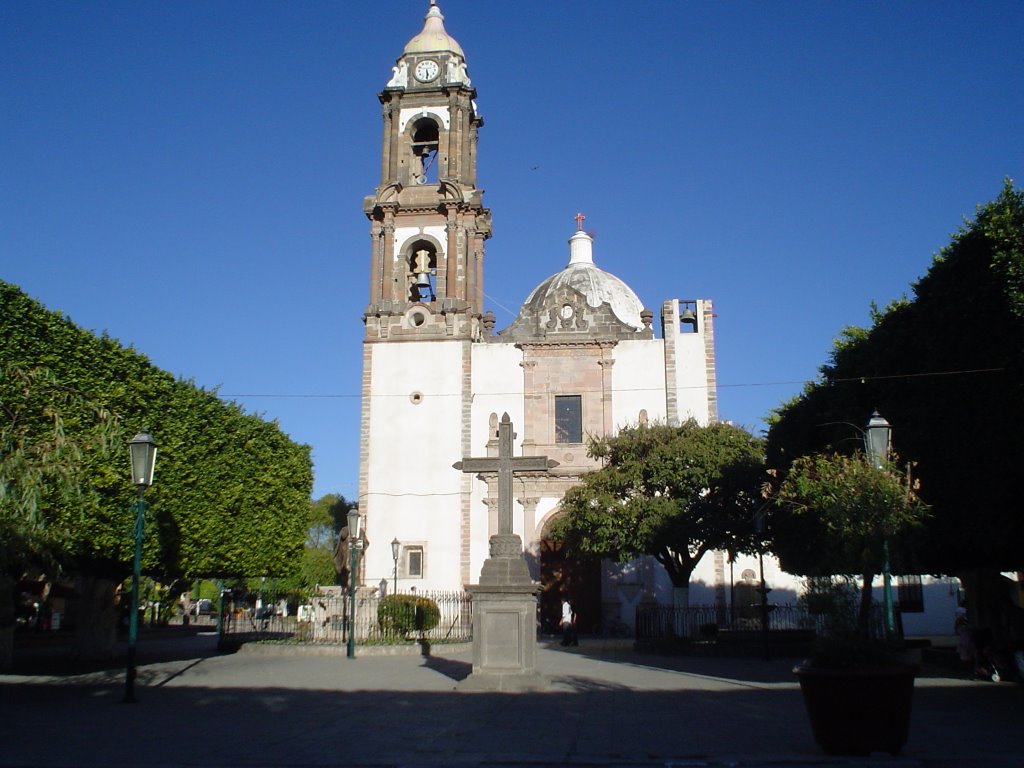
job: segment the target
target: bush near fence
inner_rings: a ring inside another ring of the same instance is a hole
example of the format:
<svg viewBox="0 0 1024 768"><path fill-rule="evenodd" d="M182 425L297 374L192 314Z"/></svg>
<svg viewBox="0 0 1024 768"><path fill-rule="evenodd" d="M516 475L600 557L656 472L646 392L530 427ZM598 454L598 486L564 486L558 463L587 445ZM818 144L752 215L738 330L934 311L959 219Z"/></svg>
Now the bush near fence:
<svg viewBox="0 0 1024 768"><path fill-rule="evenodd" d="M432 598L416 595L397 594L386 596L380 600L377 610L378 626L384 636L405 639L415 632L419 636L437 627L440 623L441 613L438 605Z"/></svg>

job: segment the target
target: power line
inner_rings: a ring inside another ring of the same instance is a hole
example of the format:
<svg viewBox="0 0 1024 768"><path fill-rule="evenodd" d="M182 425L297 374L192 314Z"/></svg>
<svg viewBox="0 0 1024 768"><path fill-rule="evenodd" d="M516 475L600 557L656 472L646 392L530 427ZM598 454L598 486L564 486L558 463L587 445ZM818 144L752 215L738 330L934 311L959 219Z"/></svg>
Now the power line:
<svg viewBox="0 0 1024 768"><path fill-rule="evenodd" d="M1004 367L991 368L954 370L901 374L852 376L825 380L784 380L760 382L726 383L717 384L718 389L729 389L795 385L808 383L823 384L892 380L994 373L1006 371ZM219 397L224 399L241 398L302 399L354 399L362 396L358 394L325 393L321 394L257 393L225 394L217 393ZM474 396L498 397L517 396L524 394L521 390L506 392L475 392ZM636 388L612 388L610 392L631 392L662 391L661 387L640 387ZM464 393L423 393L425 397L461 397ZM374 398L405 397L409 394L395 393L397 394L373 394ZM677 389L707 389L708 385L687 385ZM607 391L602 389L581 389L579 393Z"/></svg>

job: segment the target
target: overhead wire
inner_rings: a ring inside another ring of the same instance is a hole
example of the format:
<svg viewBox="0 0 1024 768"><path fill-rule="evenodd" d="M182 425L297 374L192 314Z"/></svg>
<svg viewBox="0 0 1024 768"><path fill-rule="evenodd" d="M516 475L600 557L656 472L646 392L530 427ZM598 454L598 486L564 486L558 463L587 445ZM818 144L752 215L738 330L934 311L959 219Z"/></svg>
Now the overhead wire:
<svg viewBox="0 0 1024 768"><path fill-rule="evenodd" d="M1004 367L897 374L852 376L829 379L795 380L783 380L760 382L720 383L716 384L716 389L729 389L795 385L808 383L817 384L827 384L876 381L994 373L1006 371ZM243 398L308 399L349 399L360 398L362 394L328 393L217 393L222 399ZM611 392L632 392L661 391L663 387L612 387ZM489 397L516 396L524 394L520 391L474 392L474 396ZM464 393L457 392L443 393L422 393L431 397L462 397ZM372 393L372 398L409 397L404 393L384 394ZM700 385L683 385L676 389L708 389L708 384ZM581 393L592 392L603 392L607 390L590 389L573 390Z"/></svg>

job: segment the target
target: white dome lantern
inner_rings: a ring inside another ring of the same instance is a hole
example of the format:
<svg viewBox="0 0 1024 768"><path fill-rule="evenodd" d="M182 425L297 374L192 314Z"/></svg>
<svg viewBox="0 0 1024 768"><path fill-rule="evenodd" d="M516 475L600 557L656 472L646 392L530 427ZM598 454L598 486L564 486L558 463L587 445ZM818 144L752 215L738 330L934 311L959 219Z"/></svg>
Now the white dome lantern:
<svg viewBox="0 0 1024 768"><path fill-rule="evenodd" d="M637 330L642 330L644 326L640 316L644 306L633 290L619 278L597 267L593 260L593 238L585 232L579 230L569 239L570 259L566 267L537 286L527 299L522 308L543 306L548 295L553 294L563 287L568 287L582 294L589 306L596 309L607 303L617 319Z"/></svg>
<svg viewBox="0 0 1024 768"><path fill-rule="evenodd" d="M636 293L619 278L597 267L593 259L593 238L581 228L569 240L569 261L563 270L547 278L534 289L523 304L517 318L510 327L498 335L518 337L528 333L527 328L540 329L550 316L551 311L563 305L565 297L569 295L581 297L586 306L597 311L606 304L618 328L614 335L620 339L623 333L630 335L634 332L649 331L642 318L644 307Z"/></svg>

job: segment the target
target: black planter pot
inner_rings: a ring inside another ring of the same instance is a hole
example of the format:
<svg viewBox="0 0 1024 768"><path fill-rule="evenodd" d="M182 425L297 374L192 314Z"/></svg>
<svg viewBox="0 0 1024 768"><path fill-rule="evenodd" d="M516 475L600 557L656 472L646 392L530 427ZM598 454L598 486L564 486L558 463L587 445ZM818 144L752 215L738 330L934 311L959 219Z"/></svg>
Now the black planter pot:
<svg viewBox="0 0 1024 768"><path fill-rule="evenodd" d="M906 743L909 726L914 681L918 668L909 664L883 667L839 669L814 667L804 663L793 670L798 677L815 740L827 754L867 755L875 750L897 755Z"/></svg>

